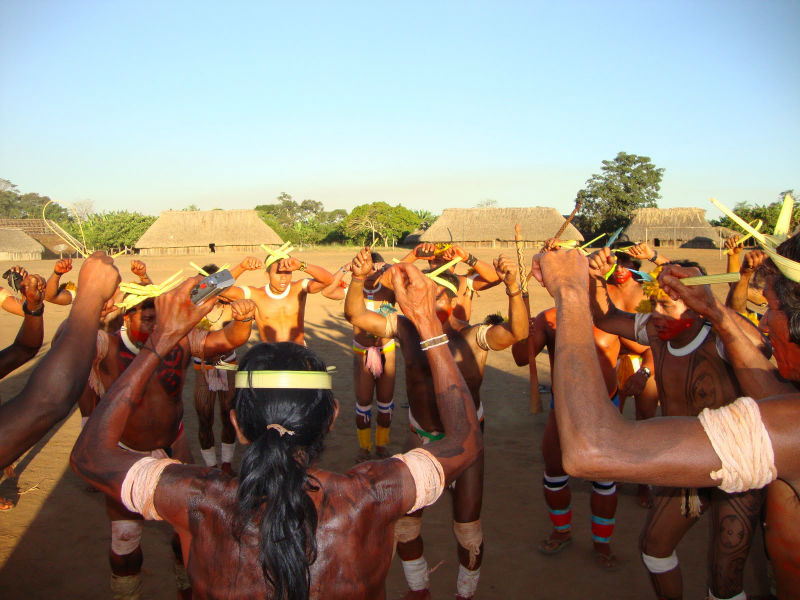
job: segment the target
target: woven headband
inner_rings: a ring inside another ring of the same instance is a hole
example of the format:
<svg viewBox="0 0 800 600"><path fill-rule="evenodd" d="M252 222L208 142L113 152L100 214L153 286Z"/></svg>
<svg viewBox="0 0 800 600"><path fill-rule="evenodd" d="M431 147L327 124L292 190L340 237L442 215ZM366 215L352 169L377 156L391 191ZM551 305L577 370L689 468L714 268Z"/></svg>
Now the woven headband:
<svg viewBox="0 0 800 600"><path fill-rule="evenodd" d="M328 390L332 389L332 379L329 372L317 371L266 371L238 371L235 379L235 387L239 389L257 388L262 389L315 389Z"/></svg>

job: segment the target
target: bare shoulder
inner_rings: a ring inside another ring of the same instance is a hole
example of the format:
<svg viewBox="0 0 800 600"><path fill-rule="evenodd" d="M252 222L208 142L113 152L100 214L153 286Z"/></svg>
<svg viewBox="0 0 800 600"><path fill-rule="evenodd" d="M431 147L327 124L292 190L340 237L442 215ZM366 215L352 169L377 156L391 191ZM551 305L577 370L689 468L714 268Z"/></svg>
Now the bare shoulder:
<svg viewBox="0 0 800 600"><path fill-rule="evenodd" d="M176 516L185 512L187 519L194 513L208 514L214 512L227 513L235 500L239 481L218 469L196 465L176 464L166 468L160 478L156 496L156 501L159 512L168 520L174 522Z"/></svg>
<svg viewBox="0 0 800 600"><path fill-rule="evenodd" d="M357 465L343 474L330 474L324 485L328 494L334 493L348 499L348 503L359 508L359 510L367 509L370 505L380 508L382 514L390 519L402 516L407 501L404 492L413 489L414 484L408 469L401 461L391 458L379 461L371 461Z"/></svg>

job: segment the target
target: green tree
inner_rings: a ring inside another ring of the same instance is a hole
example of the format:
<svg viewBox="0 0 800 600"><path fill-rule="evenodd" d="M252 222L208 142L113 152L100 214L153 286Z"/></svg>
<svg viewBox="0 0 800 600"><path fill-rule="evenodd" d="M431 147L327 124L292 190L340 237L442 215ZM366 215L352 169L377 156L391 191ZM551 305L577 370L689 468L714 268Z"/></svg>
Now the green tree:
<svg viewBox="0 0 800 600"><path fill-rule="evenodd" d="M760 231L766 233L771 233L773 231L783 204L784 195L788 194L795 198L794 190L789 189L780 193L777 200L771 203L762 205L745 202L741 202L736 204L733 209L736 214L749 223L759 218L763 223ZM723 215L718 219L709 221L712 225L727 227L741 232L741 228L727 216ZM793 209L791 222L789 230L791 233L797 227L800 222L800 203L796 202Z"/></svg>
<svg viewBox="0 0 800 600"><path fill-rule="evenodd" d="M9 185L1 185L0 194L0 218L42 218L42 209L51 199L46 196L41 196L35 193L20 194L14 185L6 180L0 180L0 182L5 182ZM70 220L71 216L65 208L54 202L47 206L46 218L61 222Z"/></svg>
<svg viewBox="0 0 800 600"><path fill-rule="evenodd" d="M87 220L81 223L87 248L95 250L109 250L114 248L133 247L146 230L154 223L157 217L136 212L122 211L112 211L112 212L92 214ZM82 234L76 222L72 222L64 226L65 230L78 240L83 242Z"/></svg>
<svg viewBox="0 0 800 600"><path fill-rule="evenodd" d="M660 196L660 187L664 169L656 167L649 157L619 152L615 159L602 161L603 166L600 174L594 174L586 183L586 187L577 193L576 202L581 201L581 207L575 217L575 225L585 235L593 236L604 232L610 233L629 224L635 208L656 207Z"/></svg>
<svg viewBox="0 0 800 600"><path fill-rule="evenodd" d="M419 228L424 229L428 229L435 221L438 217L430 211L423 209L413 211L419 221Z"/></svg>
<svg viewBox="0 0 800 600"><path fill-rule="evenodd" d="M342 223L342 231L356 243L373 245L382 240L384 247L396 242L419 226L420 220L413 212L400 205L393 207L384 202L372 202L374 203L356 206Z"/></svg>

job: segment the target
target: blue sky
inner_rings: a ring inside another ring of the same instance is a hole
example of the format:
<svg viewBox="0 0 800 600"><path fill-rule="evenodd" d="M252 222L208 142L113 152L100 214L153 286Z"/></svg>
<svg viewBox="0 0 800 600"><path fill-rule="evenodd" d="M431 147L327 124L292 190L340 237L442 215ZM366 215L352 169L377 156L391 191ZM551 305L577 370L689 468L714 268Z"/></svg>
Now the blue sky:
<svg viewBox="0 0 800 600"><path fill-rule="evenodd" d="M272 201L281 192L321 201L328 210L381 200L437 213L448 207L470 207L490 197L501 206L554 206L566 214L586 180L619 151L646 155L665 170L660 206L700 206L718 214L707 202L712 195L732 207L737 201L772 202L783 189L800 187L800 2L520 2L109 2L6 0L0 3L0 177L11 180L24 192L44 193L64 204L91 198L96 210L134 209L153 214L168 208L245 208Z"/></svg>

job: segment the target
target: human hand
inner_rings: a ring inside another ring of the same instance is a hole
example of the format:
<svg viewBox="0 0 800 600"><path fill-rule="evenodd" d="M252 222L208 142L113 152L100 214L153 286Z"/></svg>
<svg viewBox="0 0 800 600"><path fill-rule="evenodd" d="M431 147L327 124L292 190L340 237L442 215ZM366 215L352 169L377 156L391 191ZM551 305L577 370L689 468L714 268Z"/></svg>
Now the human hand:
<svg viewBox="0 0 800 600"><path fill-rule="evenodd" d="M392 267L391 272L394 291L396 299L404 315L412 321L418 330L426 325L430 325L432 319L438 322L435 313L436 284L411 263L398 263Z"/></svg>
<svg viewBox="0 0 800 600"><path fill-rule="evenodd" d="M596 280L604 280L607 273L614 267L616 260L614 253L610 248L604 247L592 253L588 258L590 276Z"/></svg>
<svg viewBox="0 0 800 600"><path fill-rule="evenodd" d="M552 251L538 254L533 257L532 274L548 291L552 296L560 289L567 287L572 287L584 290L588 289L589 270L587 257L577 249Z"/></svg>
<svg viewBox="0 0 800 600"><path fill-rule="evenodd" d="M620 397L622 398L639 395L644 390L649 378L646 372L641 369L634 373L630 376L620 390Z"/></svg>
<svg viewBox="0 0 800 600"><path fill-rule="evenodd" d="M121 279L119 272L112 259L102 251L98 251L87 257L79 272L77 288L77 298L86 297L98 297L104 302L114 294Z"/></svg>
<svg viewBox="0 0 800 600"><path fill-rule="evenodd" d="M740 270L741 275L749 277L768 259L768 255L762 250L753 250L746 253L741 265Z"/></svg>
<svg viewBox="0 0 800 600"><path fill-rule="evenodd" d="M198 306L192 301L190 295L192 289L204 279L199 275L187 279L180 285L168 292L155 297L156 323L153 335L157 335L157 340L166 344L166 349L170 348L189 332L207 314L212 310L218 298L211 296Z"/></svg>
<svg viewBox="0 0 800 600"><path fill-rule="evenodd" d="M655 250L646 243L642 242L631 247L627 249L627 253L631 256L637 259L642 260L651 260L655 255Z"/></svg>
<svg viewBox="0 0 800 600"><path fill-rule="evenodd" d="M557 238L549 238L545 240L541 252L548 252L560 249L560 245L559 247L560 240Z"/></svg>
<svg viewBox="0 0 800 600"><path fill-rule="evenodd" d="M503 254L501 254L498 258L493 260L493 265L498 276L505 284L507 287L516 286L518 277L518 268L516 258Z"/></svg>
<svg viewBox="0 0 800 600"><path fill-rule="evenodd" d="M37 274L29 274L22 282L21 291L25 298L28 310L34 311L40 308L43 304L46 284L44 278Z"/></svg>
<svg viewBox="0 0 800 600"><path fill-rule="evenodd" d="M263 262L259 259L255 257L247 257L241 261L240 266L243 270L258 270L263 268Z"/></svg>
<svg viewBox="0 0 800 600"><path fill-rule="evenodd" d="M294 257L290 257L285 259L281 259L278 264L278 271L283 272L291 272L299 270L304 266L304 262Z"/></svg>
<svg viewBox="0 0 800 600"><path fill-rule="evenodd" d="M249 321L253 319L255 315L256 305L252 300L246 299L239 299L241 300L236 300L230 303L232 318L237 321Z"/></svg>
<svg viewBox="0 0 800 600"><path fill-rule="evenodd" d="M743 248L738 244L739 236L737 235L732 235L725 240L724 245L729 254L739 254Z"/></svg>
<svg viewBox="0 0 800 600"><path fill-rule="evenodd" d="M681 300L691 309L700 315L711 319L717 313L718 304L708 285L685 286L679 280L685 277L701 276L700 270L694 267L682 267L678 265L667 264L659 275L658 280L660 287L674 300Z"/></svg>
<svg viewBox="0 0 800 600"><path fill-rule="evenodd" d="M61 260L56 261L54 268L54 273L60 276L67 273L72 270L72 258L59 259Z"/></svg>
<svg viewBox="0 0 800 600"><path fill-rule="evenodd" d="M459 246L455 245L452 245L443 252L441 256L445 261L449 262L455 258L459 258L463 261L466 261L469 257L469 253Z"/></svg>
<svg viewBox="0 0 800 600"><path fill-rule="evenodd" d="M373 265L370 247L363 247L353 259L351 263L351 269L353 277L361 279L364 279L370 275L373 271Z"/></svg>
<svg viewBox="0 0 800 600"><path fill-rule="evenodd" d="M414 252L414 256L418 259L427 260L431 260L435 255L436 248L435 244L431 243L421 243L415 247Z"/></svg>
<svg viewBox="0 0 800 600"><path fill-rule="evenodd" d="M130 269L133 274L137 276L141 279L145 279L147 276L147 271L145 263L141 261L137 260L132 260L130 265Z"/></svg>

